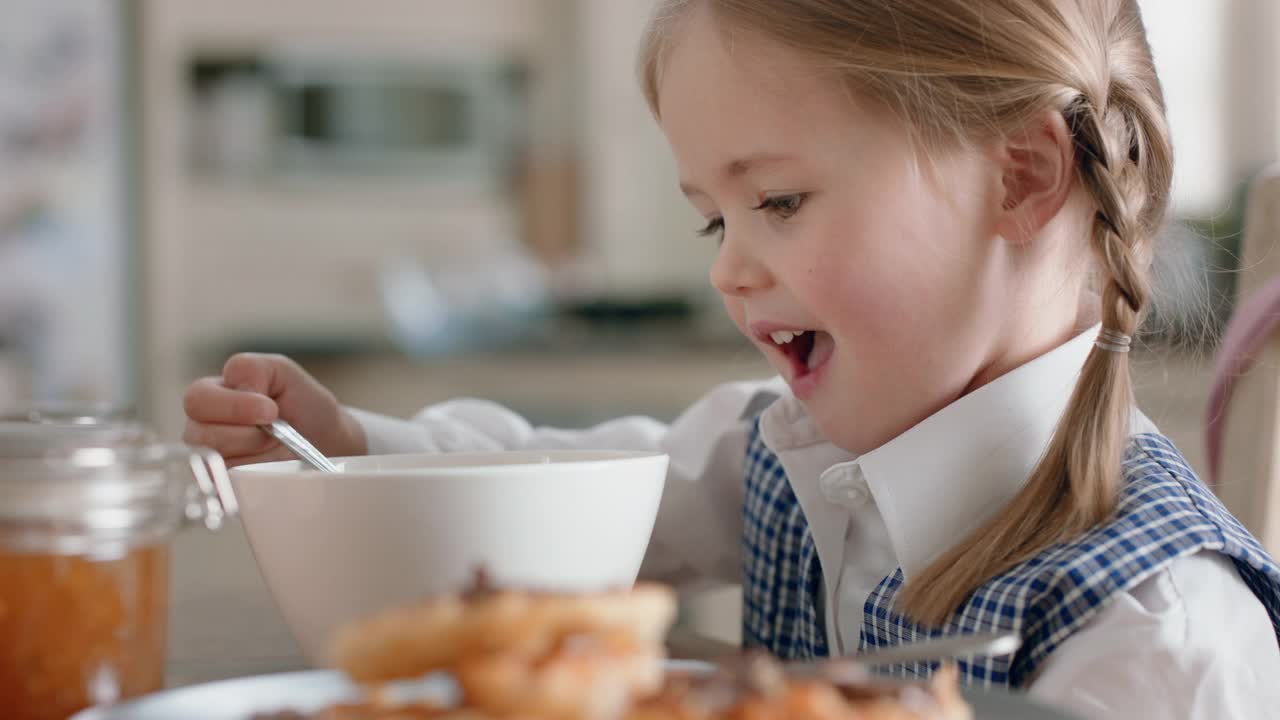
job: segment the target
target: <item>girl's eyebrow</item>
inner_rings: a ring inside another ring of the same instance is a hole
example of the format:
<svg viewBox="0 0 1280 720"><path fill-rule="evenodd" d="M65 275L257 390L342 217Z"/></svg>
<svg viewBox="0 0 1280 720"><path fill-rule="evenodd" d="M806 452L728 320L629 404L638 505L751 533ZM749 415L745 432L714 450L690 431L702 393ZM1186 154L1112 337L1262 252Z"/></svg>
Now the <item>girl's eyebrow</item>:
<svg viewBox="0 0 1280 720"><path fill-rule="evenodd" d="M750 172L758 166L762 165L779 163L791 159L788 155L782 153L758 152L735 160L727 164L724 173L730 177L739 177Z"/></svg>
<svg viewBox="0 0 1280 720"><path fill-rule="evenodd" d="M726 164L723 171L725 176L732 179L748 174L759 166L780 163L792 159L789 155L783 153L767 152L756 152L734 160ZM687 197L704 196L705 193L689 183L681 182L680 187L682 191Z"/></svg>

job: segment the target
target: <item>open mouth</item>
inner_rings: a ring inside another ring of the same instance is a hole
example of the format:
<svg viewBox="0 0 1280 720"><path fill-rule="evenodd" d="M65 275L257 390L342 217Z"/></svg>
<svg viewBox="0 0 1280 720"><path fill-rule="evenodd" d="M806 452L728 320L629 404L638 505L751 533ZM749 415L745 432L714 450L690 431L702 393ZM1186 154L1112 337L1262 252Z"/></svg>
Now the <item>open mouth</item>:
<svg viewBox="0 0 1280 720"><path fill-rule="evenodd" d="M809 330L779 330L767 334L769 341L790 360L795 377L799 378L809 374L822 365L830 356L834 347L831 336L825 332Z"/></svg>

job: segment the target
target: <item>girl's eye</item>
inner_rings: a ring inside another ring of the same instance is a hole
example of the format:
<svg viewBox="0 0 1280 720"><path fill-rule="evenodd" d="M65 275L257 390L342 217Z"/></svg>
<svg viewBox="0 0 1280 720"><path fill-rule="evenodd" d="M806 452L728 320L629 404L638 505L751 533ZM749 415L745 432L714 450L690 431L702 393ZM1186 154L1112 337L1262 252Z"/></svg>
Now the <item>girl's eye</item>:
<svg viewBox="0 0 1280 720"><path fill-rule="evenodd" d="M808 196L807 192L793 194L767 197L753 209L770 211L781 219L788 219L792 217L800 210Z"/></svg>
<svg viewBox="0 0 1280 720"><path fill-rule="evenodd" d="M724 231L725 226L723 218L717 217L711 219L705 227L698 231L698 235L703 237L718 236L722 236Z"/></svg>

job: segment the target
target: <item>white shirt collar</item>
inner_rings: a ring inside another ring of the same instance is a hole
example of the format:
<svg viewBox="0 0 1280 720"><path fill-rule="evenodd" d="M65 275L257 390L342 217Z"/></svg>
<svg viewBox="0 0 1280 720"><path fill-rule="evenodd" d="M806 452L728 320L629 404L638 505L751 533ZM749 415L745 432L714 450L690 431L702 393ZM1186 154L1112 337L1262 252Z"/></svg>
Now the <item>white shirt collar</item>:
<svg viewBox="0 0 1280 720"><path fill-rule="evenodd" d="M886 444L860 457L858 462L879 507L906 579L924 569L931 561L985 521L1021 488L1045 451L1069 400L1084 362L1092 348L1099 328L1094 327L1042 356L965 395Z"/></svg>
<svg viewBox="0 0 1280 720"><path fill-rule="evenodd" d="M965 395L882 446L850 460L856 462L881 513L903 573L909 578L987 519L1021 488L1043 453L1068 402L1085 359L1092 348L1099 328L1095 326L1042 356ZM787 394L767 410L761 420L766 443L777 453L827 442L799 401Z"/></svg>

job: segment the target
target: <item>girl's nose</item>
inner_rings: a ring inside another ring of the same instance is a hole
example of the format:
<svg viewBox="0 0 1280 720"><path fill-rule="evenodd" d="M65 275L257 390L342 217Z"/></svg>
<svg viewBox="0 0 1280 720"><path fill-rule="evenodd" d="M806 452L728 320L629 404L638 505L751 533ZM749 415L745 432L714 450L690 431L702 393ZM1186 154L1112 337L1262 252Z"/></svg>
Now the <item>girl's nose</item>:
<svg viewBox="0 0 1280 720"><path fill-rule="evenodd" d="M773 281L768 269L750 249L745 239L733 240L727 232L711 267L710 274L711 283L719 292L727 296L744 296L754 291L767 288Z"/></svg>

